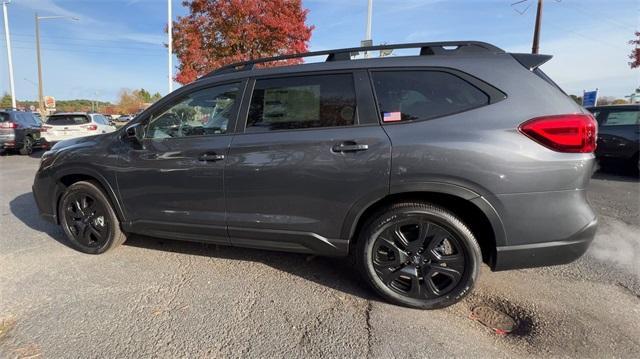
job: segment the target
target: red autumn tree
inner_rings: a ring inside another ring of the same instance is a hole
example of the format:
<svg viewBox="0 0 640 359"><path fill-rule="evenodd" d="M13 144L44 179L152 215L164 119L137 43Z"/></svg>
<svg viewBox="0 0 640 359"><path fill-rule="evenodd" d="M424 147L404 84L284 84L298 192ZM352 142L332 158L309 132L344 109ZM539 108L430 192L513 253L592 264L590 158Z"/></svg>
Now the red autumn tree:
<svg viewBox="0 0 640 359"><path fill-rule="evenodd" d="M631 68L635 68L640 67L640 32L635 32L635 34L636 38L632 40L629 41L629 44L635 45L635 47L632 51L632 53L628 57L632 60L629 64Z"/></svg>
<svg viewBox="0 0 640 359"><path fill-rule="evenodd" d="M308 10L302 8L301 0L192 0L183 2L184 6L189 8L190 14L177 19L173 24L173 50L180 62L176 78L179 83L186 84L221 66L236 62L263 57L295 53L306 52L313 26L306 26L305 22ZM298 63L300 59L291 59L284 63Z"/></svg>

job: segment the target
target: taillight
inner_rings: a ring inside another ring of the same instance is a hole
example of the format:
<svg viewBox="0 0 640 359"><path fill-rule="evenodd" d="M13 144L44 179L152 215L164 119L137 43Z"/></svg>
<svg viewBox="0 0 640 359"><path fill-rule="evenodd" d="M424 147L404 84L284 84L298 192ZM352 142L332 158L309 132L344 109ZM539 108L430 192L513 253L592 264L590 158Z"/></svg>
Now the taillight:
<svg viewBox="0 0 640 359"><path fill-rule="evenodd" d="M93 131L97 130L97 126L98 125L93 124L84 126L82 126L88 130Z"/></svg>
<svg viewBox="0 0 640 359"><path fill-rule="evenodd" d="M0 128L17 128L16 124L13 122L0 122Z"/></svg>
<svg viewBox="0 0 640 359"><path fill-rule="evenodd" d="M46 132L50 129L52 129L52 127L50 126L42 126L41 128L41 132Z"/></svg>
<svg viewBox="0 0 640 359"><path fill-rule="evenodd" d="M593 117L588 114L568 114L566 115L557 115L540 117L529 120L520 125L519 130L524 134L541 144L551 149L559 152L586 153L592 152L596 149L597 129L597 123Z"/></svg>

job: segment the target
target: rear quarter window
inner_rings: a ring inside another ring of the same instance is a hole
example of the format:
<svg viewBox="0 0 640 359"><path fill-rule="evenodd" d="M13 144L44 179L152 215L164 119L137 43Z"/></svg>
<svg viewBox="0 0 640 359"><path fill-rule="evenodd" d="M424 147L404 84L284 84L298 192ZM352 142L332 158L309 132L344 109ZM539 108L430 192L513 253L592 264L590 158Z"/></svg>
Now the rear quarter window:
<svg viewBox="0 0 640 359"><path fill-rule="evenodd" d="M372 74L375 92L382 121L386 123L406 121L425 120L453 114L469 110L489 104L490 100L489 96L478 88L457 76L446 72L438 71L377 71Z"/></svg>
<svg viewBox="0 0 640 359"><path fill-rule="evenodd" d="M640 121L640 111L628 110L609 110L605 118L604 117L602 125L607 126L639 125Z"/></svg>
<svg viewBox="0 0 640 359"><path fill-rule="evenodd" d="M57 125L63 126L76 125L86 124L90 122L89 117L82 115L56 115L48 117L47 124L56 126Z"/></svg>

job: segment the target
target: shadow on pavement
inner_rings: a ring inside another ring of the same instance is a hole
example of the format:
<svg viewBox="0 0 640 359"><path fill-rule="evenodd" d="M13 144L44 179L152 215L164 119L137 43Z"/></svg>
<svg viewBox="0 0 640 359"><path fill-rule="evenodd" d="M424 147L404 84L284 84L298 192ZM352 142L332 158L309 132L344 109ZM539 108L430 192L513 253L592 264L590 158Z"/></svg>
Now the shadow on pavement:
<svg viewBox="0 0 640 359"><path fill-rule="evenodd" d="M593 174L592 178L598 179L611 180L630 182L636 182L640 181L640 173L637 168L626 161L614 159L609 159L605 160L601 159L598 162L598 170Z"/></svg>
<svg viewBox="0 0 640 359"><path fill-rule="evenodd" d="M376 299L372 291L359 276L354 266L345 258L338 258L320 257L302 254L280 252L223 246L211 244L162 239L140 235L130 235L124 245L132 247L194 255L238 261L238 270L242 270L243 262L248 261L262 263L278 270L292 274L324 286L366 299ZM50 223L40 217L33 195L29 192L19 195L10 202L10 208L13 215L33 230L45 233L50 237L65 246L69 247L65 234L59 226Z"/></svg>
<svg viewBox="0 0 640 359"><path fill-rule="evenodd" d="M593 179L607 180L625 182L640 182L640 176L628 170L612 167L614 168L601 167L592 176Z"/></svg>
<svg viewBox="0 0 640 359"><path fill-rule="evenodd" d="M37 231L45 233L58 242L68 246L66 238L60 227L48 222L40 217L32 192L28 192L20 195L9 202L11 213L30 228Z"/></svg>
<svg viewBox="0 0 640 359"><path fill-rule="evenodd" d="M238 270L242 270L242 262L248 261L261 263L281 271L289 273L324 286L366 299L376 299L373 292L360 277L354 265L346 258L336 258L315 256L302 254L270 251L193 242L163 239L139 235L131 235L123 245L147 249L165 251L238 261Z"/></svg>
<svg viewBox="0 0 640 359"><path fill-rule="evenodd" d="M34 149L32 153L29 156L29 157L34 158L41 158L45 151L46 153L47 149Z"/></svg>

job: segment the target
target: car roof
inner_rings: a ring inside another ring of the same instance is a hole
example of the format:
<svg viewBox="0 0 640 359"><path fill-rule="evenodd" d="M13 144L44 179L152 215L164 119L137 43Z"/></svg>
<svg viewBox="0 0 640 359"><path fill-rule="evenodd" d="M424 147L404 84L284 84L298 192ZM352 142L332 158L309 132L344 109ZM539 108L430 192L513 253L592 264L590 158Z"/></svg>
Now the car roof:
<svg viewBox="0 0 640 359"><path fill-rule="evenodd" d="M475 58L479 56L489 56L512 55L493 45L478 41L448 41L446 42L412 43L402 44L390 44L365 47L349 48L329 50L262 58L227 65L217 69L199 78L195 82L213 79L220 81L230 80L254 76L258 76L317 71L354 69L372 67L391 67L424 65L425 59ZM395 50L397 49L419 49L419 53L415 55L390 56L366 58L350 58L356 54L371 51ZM260 66L267 63L277 63L286 60L297 59L301 61L306 58L316 58L320 56L326 56L325 62L302 63L271 67ZM548 55L536 55L526 54L537 59L545 58L544 62L552 57Z"/></svg>
<svg viewBox="0 0 640 359"><path fill-rule="evenodd" d="M609 105L595 106L587 107L588 110L607 109L623 109L636 110L640 110L640 104L621 104L617 105Z"/></svg>

